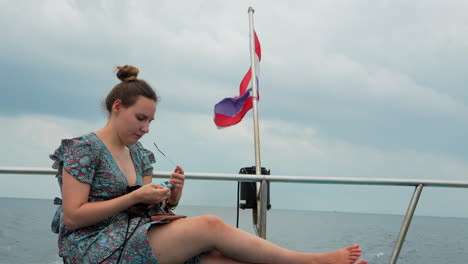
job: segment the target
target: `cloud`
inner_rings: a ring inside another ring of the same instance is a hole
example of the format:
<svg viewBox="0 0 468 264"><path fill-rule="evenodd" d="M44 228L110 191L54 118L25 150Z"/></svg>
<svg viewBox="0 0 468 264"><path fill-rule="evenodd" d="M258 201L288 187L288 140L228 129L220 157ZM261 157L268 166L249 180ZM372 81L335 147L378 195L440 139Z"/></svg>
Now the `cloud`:
<svg viewBox="0 0 468 264"><path fill-rule="evenodd" d="M35 115L24 115L12 117L0 116L0 122L2 126L0 133L0 137L8 140L3 141L4 150L1 154L1 166L49 167L51 162L48 156L59 146L61 138L69 138L79 135L88 129L96 127L96 123L70 118L62 118L57 116Z"/></svg>
<svg viewBox="0 0 468 264"><path fill-rule="evenodd" d="M435 62L449 50L463 51L468 39L455 25L467 19L459 11L449 19L428 26L427 21L437 18L430 8L421 9L418 4L395 3L391 5L383 3L364 3L320 2L311 4L287 7L279 2L265 6L258 4L257 23L264 50L264 61L262 79L269 83L265 88L276 94L282 92L282 87L294 87L295 93L283 95L287 98L311 98L310 94L334 97L350 104L355 101L389 107L401 111L464 118L467 106L449 88L429 86L416 75L415 69L426 69L425 77L431 78L427 71L439 71L434 63L428 68L426 58L431 58ZM186 3L186 9L181 10L179 4L165 1L155 6L149 1L115 3L104 1L94 3L77 1L55 1L33 2L31 9L23 5L14 5L3 17L3 21L13 26L3 28L2 34L8 36L5 44L7 49L14 50L14 56L8 52L2 55L8 60L21 60L27 64L44 64L81 74L92 80L105 78L112 81L112 66L128 63L142 67L142 77L162 87L171 87L171 92L198 98L198 102L214 102L234 93L243 74L248 67L248 51L247 16L242 4L214 4L206 2ZM452 1L444 10L460 10L467 6ZM85 92L96 94L94 87L84 86ZM270 28L291 32L285 37ZM186 104L187 97L173 96L177 100ZM195 104L189 110L201 112L200 105ZM243 9L244 16L237 15L233 9ZM391 18L396 13L401 17L401 22ZM447 50L446 40L456 46ZM429 6L441 7L435 2L428 2ZM416 13L416 19L403 26ZM378 12L363 12L373 8ZM76 90L69 90L69 94L76 94ZM276 16L284 18L280 22Z"/></svg>
<svg viewBox="0 0 468 264"><path fill-rule="evenodd" d="M419 152L409 149L397 151L389 151L365 145L353 144L328 137L317 132L315 128L284 121L263 121L267 124L263 131L264 135L262 139L264 151L264 161L278 167L272 170L278 173L318 176L370 178L390 178L441 179L463 180L463 171L468 169L468 165L463 161L453 156L444 155L439 153Z"/></svg>
<svg viewBox="0 0 468 264"><path fill-rule="evenodd" d="M273 174L343 177L440 179L462 180L464 171L468 168L467 164L455 156L434 152L418 152L409 148L396 151L390 151L367 145L354 144L321 134L317 128L284 120L260 120L260 136L262 164L271 169ZM196 164L195 169L202 171L209 170L215 172L232 173L240 167L254 165L253 127L251 118L247 117L238 125L220 130L216 129L212 120L212 116L196 114L181 115L177 112L166 112L157 117L153 131L146 137L151 138L151 134L155 135L167 146L185 146L176 152L182 153L181 149L187 148L190 152L181 156L187 162L192 165Z"/></svg>
<svg viewBox="0 0 468 264"><path fill-rule="evenodd" d="M94 123L81 120L54 116L38 115L24 115L12 117L0 116L0 122L2 125L0 132L0 137L4 139L0 153L0 166L4 167L29 168L33 167L50 168L53 162L48 157L60 144L61 138L70 138L81 134L85 130L95 127ZM46 175L0 175L3 183L0 187L0 196L5 197L20 197L50 199L61 194L55 177Z"/></svg>

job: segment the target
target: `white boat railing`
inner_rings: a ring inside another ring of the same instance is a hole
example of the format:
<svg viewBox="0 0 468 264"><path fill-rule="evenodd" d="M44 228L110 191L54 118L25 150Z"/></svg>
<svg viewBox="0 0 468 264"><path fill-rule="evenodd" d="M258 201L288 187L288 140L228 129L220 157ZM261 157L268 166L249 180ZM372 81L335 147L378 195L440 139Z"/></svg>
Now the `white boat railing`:
<svg viewBox="0 0 468 264"><path fill-rule="evenodd" d="M429 180L421 179L406 179L384 178L358 178L336 177L291 176L269 175L232 174L218 173L199 173L185 172L186 180L212 180L216 181L259 182L263 181L270 182L304 183L327 184L358 185L400 186L414 186L415 189L411 199L405 216L395 245L390 259L389 264L394 264L396 263L419 200L423 187L440 187L463 188L468 188L468 181ZM45 168L6 167L0 167L0 174L15 174L38 175L52 175L56 174L56 170ZM153 178L166 178L172 173L168 171L158 171L153 173ZM258 213L263 215L266 219L266 210L260 210ZM266 231L266 225L261 227ZM266 208L263 205L258 208Z"/></svg>

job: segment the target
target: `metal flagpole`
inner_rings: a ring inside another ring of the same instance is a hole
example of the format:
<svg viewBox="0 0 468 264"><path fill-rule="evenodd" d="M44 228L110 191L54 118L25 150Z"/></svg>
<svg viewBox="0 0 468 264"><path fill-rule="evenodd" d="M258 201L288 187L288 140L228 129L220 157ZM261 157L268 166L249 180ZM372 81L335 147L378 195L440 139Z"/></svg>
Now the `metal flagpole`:
<svg viewBox="0 0 468 264"><path fill-rule="evenodd" d="M254 135L255 151L255 155L256 175L261 175L260 143L259 135L258 112L257 101L258 103L258 92L255 59L255 42L253 20L253 13L256 11L250 6L248 10L249 16L250 38L250 47L251 69L251 77L253 97L252 99L253 107ZM266 223L267 201L267 184L266 180L263 180L259 183L257 183L257 197L258 219L256 229L258 237L266 238Z"/></svg>

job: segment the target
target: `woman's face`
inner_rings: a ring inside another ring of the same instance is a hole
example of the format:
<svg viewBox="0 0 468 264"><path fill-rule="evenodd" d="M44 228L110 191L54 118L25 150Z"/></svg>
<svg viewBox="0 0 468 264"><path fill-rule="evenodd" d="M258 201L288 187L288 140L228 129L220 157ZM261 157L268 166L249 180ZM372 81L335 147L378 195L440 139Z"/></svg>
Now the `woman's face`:
<svg viewBox="0 0 468 264"><path fill-rule="evenodd" d="M140 138L144 135L149 132L149 126L151 122L154 118L156 110L156 103L151 99L141 96L139 96L135 104L127 108L122 107L118 110L117 121L118 119L117 125L118 133L120 138L125 145L132 145L137 143Z"/></svg>

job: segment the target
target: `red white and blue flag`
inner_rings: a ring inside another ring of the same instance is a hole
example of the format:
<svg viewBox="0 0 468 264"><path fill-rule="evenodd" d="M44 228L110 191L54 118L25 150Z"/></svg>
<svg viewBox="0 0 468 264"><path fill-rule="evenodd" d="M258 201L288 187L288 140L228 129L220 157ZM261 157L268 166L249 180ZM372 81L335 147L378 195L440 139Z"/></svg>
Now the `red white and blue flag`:
<svg viewBox="0 0 468 264"><path fill-rule="evenodd" d="M225 127L234 125L240 122L248 111L253 107L252 75L252 71L251 66L248 71L245 75L240 84L239 91L239 95L235 97L229 98L225 98L215 105L214 110L215 114L214 119L215 124L219 127ZM258 87L259 62L261 61L261 49L256 32L254 32L255 58L255 66L257 85L257 89ZM257 91L257 100L259 100L258 89Z"/></svg>

